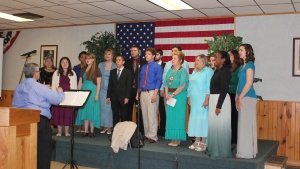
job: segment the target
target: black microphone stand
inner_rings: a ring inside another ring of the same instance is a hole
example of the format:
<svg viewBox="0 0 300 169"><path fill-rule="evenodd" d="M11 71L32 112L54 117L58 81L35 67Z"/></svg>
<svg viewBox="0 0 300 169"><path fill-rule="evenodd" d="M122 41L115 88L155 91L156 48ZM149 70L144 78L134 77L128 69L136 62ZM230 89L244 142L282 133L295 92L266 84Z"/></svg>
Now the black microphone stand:
<svg viewBox="0 0 300 169"><path fill-rule="evenodd" d="M27 62L28 58L32 57L31 56L29 53L27 56L26 54L26 59L24 65L25 66ZM20 84L23 76L23 72L24 73L22 69L21 73L22 72L20 77L19 84Z"/></svg>
<svg viewBox="0 0 300 169"><path fill-rule="evenodd" d="M141 61L142 57L141 59L139 54L139 61L137 67L137 75L138 73L136 84L137 88L137 92L139 96L137 102L136 100L137 105L136 103L137 115L137 123L138 139L138 169L140 169L140 140L141 142L140 137L140 100L139 102L140 98L139 87L140 73L140 69ZM140 52L139 53L140 55Z"/></svg>

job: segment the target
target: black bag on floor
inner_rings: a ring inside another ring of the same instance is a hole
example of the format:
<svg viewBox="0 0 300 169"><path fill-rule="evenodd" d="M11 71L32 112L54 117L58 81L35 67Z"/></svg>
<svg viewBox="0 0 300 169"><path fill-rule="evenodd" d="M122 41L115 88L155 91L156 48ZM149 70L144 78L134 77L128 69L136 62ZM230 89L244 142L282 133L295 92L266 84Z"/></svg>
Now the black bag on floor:
<svg viewBox="0 0 300 169"><path fill-rule="evenodd" d="M137 127L131 138L129 143L129 147L134 148L138 148L138 144L139 145L141 149L144 145L144 141L142 136L140 132L137 131ZM140 142L138 142L138 137L140 140Z"/></svg>

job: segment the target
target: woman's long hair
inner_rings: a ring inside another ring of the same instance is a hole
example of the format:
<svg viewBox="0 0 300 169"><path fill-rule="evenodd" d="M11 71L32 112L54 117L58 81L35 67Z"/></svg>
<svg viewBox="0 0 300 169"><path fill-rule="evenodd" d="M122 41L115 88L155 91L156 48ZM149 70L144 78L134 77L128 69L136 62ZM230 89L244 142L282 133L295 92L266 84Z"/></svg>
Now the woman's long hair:
<svg viewBox="0 0 300 169"><path fill-rule="evenodd" d="M96 66L96 62L95 55L92 53L88 52L86 55L86 58L94 59L93 63L92 63L91 67L86 73L86 77L88 80L92 80L93 76L95 72Z"/></svg>
<svg viewBox="0 0 300 169"><path fill-rule="evenodd" d="M250 61L252 61L254 64L255 60L254 51L251 45L249 44L242 44L239 46L243 46L245 49L246 53L246 57L245 62L248 63Z"/></svg>
<svg viewBox="0 0 300 169"><path fill-rule="evenodd" d="M240 57L238 53L239 52L235 50L231 50L228 52L231 52L233 54L234 58L231 69L231 72L233 72L241 65L241 61Z"/></svg>
<svg viewBox="0 0 300 169"><path fill-rule="evenodd" d="M67 69L67 74L65 75L69 76L67 75L73 76L72 67L70 60L68 57L62 57L60 60L59 64L58 75L63 75L64 71L62 67L61 63L64 59L68 61L69 65Z"/></svg>

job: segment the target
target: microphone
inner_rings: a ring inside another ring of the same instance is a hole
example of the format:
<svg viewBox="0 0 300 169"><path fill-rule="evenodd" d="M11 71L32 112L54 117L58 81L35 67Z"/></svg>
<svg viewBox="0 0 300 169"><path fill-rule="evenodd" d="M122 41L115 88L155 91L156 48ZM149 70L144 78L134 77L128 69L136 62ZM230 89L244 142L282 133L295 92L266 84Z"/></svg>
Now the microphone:
<svg viewBox="0 0 300 169"><path fill-rule="evenodd" d="M21 56L25 56L38 52L35 50L28 52L21 55Z"/></svg>

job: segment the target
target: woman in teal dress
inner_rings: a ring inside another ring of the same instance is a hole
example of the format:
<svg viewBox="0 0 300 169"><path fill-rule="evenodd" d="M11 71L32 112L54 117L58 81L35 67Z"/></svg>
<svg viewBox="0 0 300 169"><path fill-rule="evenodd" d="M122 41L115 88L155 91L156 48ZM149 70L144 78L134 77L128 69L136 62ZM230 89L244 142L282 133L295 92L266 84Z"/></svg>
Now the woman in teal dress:
<svg viewBox="0 0 300 169"><path fill-rule="evenodd" d="M186 115L186 111L187 91L186 91L188 84L188 73L181 65L184 61L184 55L181 51L173 53L172 59L172 64L173 68L169 70L166 76L165 87L165 94L167 101L172 98L177 99L176 103L173 107L167 104L166 112L167 110L166 128L165 139L170 140L169 146L178 146L180 143L180 141L186 141L186 132L185 127Z"/></svg>
<svg viewBox="0 0 300 169"><path fill-rule="evenodd" d="M208 135L208 109L210 89L210 81L212 76L214 72L211 68L208 67L208 62L205 55L202 54L197 56L195 60L195 69L190 77L188 89L188 103L191 107L188 128L188 137L196 137L195 142L188 148L198 151L206 151L206 138Z"/></svg>
<svg viewBox="0 0 300 169"><path fill-rule="evenodd" d="M116 68L116 64L113 62L113 58L114 54L112 49L107 49L106 51L105 49L104 56L106 61L104 62L99 63L98 67L99 67L102 74L102 77L100 91L100 99L101 119L101 125L100 129L101 129L100 133L104 133L107 132L107 134L111 134L111 129L113 126L112 114L111 103L106 103L106 99L107 95L108 84L110 73L111 70Z"/></svg>
<svg viewBox="0 0 300 169"><path fill-rule="evenodd" d="M91 90L90 96L89 97L84 106L84 107L78 109L78 114L76 120L76 125L80 125L84 124L84 128L85 130L82 136L82 137L86 137L89 135L89 131L88 130L90 125L90 136L91 138L95 137L94 132L94 127L99 128L100 128L101 119L100 112L100 101L99 96L101 80L102 75L100 70L97 66L96 68L96 63L94 54L90 53L86 53L86 61L87 67L83 68L81 71L80 77L78 85L78 89L87 90Z"/></svg>

